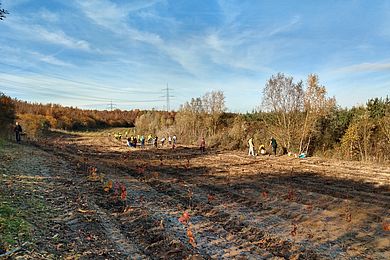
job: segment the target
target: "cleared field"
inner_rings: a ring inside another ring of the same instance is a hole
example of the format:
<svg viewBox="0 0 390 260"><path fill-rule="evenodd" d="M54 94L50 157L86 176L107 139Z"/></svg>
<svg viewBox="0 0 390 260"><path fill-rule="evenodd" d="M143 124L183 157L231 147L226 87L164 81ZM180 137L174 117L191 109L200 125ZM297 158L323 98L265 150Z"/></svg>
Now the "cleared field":
<svg viewBox="0 0 390 260"><path fill-rule="evenodd" d="M204 155L195 147L179 146L173 150L167 147L156 149L129 149L124 142L116 140L105 133L73 134L59 133L36 146L34 155L44 157L50 155L49 169L57 167L55 171L48 170L47 175L65 178L65 185L56 186L56 192L67 194L72 190L77 190L76 202L63 225L92 237L91 245L105 251L105 257L123 257L141 259L211 259L262 259L266 258L305 259L390 259L390 166L327 160L316 158L298 159L285 156L277 157L270 156L252 158L241 152L209 151ZM122 183L126 187L127 195L124 201L118 200L112 187L109 192L103 191L103 184L109 181ZM74 248L80 256L93 257L99 253L90 247L88 255L85 248L75 243ZM93 181L87 171L89 165L97 168L97 177L102 177L105 182ZM53 255L70 255L69 249L53 249ZM90 222L82 221L87 215Z"/></svg>

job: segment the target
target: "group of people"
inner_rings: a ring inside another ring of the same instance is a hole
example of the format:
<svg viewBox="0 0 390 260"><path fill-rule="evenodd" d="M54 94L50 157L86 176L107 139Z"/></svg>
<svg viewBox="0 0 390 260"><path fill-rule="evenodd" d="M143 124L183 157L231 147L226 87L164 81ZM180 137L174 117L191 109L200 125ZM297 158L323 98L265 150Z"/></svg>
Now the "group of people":
<svg viewBox="0 0 390 260"><path fill-rule="evenodd" d="M157 148L158 146L158 137L151 134L149 134L147 139L142 135L128 137L126 142L128 147L137 148L138 141L140 143L140 147L143 148L145 147L145 143L146 141L151 145ZM251 137L248 141L248 145L249 149L248 154L249 156L264 155L268 154L264 144L260 144L257 154L255 152L255 147L253 138ZM21 142L21 136L23 132L20 123L16 122L14 129L17 144ZM270 145L272 149L272 153L276 156L278 144L275 138L271 137L269 145ZM175 149L177 143L177 139L176 135L170 136L169 134L168 139L168 145ZM205 139L206 138L202 137L199 142L199 148L201 153L205 153L206 145ZM122 133L114 133L114 137L120 141L122 137ZM165 136L160 139L161 147L165 146L164 145L166 140ZM127 137L128 133L126 131L125 136Z"/></svg>
<svg viewBox="0 0 390 260"><path fill-rule="evenodd" d="M144 149L146 142L150 145L152 145L156 148L158 148L158 143L159 141L158 136L154 136L151 134L149 134L146 139L144 135L141 135L133 136L128 137L126 142L128 147L137 148L137 144L139 143L140 147ZM176 149L177 139L176 135L170 136L169 134L168 139L168 145L172 147L172 149ZM160 139L161 148L165 145L166 140L165 136ZM121 136L120 132L117 134L113 136Z"/></svg>
<svg viewBox="0 0 390 260"><path fill-rule="evenodd" d="M264 155L268 154L264 144L261 144L259 147L258 152L259 153L255 154L255 148L254 142L252 136L248 141L248 145L249 149L248 154L250 156L260 155ZM271 137L269 145L270 145L272 149L272 153L276 156L277 151L277 147L278 145L276 139L273 137Z"/></svg>

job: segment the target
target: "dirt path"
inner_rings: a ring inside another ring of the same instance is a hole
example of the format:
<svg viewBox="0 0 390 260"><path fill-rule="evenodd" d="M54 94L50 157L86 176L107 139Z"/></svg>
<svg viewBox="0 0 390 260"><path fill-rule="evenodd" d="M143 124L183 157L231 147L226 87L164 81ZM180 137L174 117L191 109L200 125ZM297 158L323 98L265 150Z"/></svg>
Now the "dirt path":
<svg viewBox="0 0 390 260"><path fill-rule="evenodd" d="M70 259L81 258L105 259L110 258L119 258L135 256L139 259L146 258L139 254L135 245L130 241L124 238L107 216L96 204L94 197L88 195L89 185L77 175L69 163L53 155L32 146L9 144L1 148L0 155L1 193L2 203L8 203L17 209L32 227L29 236L28 245L11 257L23 259L57 259L61 257Z"/></svg>
<svg viewBox="0 0 390 260"><path fill-rule="evenodd" d="M58 208L71 216L65 221L54 218L64 230L79 230L79 223L84 231L77 233L74 243L47 251L55 255L70 255L72 245L77 253L89 259L103 254L105 258L192 259L238 259L390 259L390 167L375 165L310 158L302 160L288 157L264 157L250 158L239 152L210 152L203 155L192 147L179 147L175 150L168 149L130 150L123 143L98 133L76 135L62 134L38 144L40 149L29 147L10 147L15 151L35 154L17 165L38 165L46 170L34 168L34 175L45 177L44 189L53 190L57 193L47 192L50 199L55 194L63 199L59 204L54 198L49 207ZM103 192L103 184L110 180L125 186L127 193L125 203L119 199L113 188L108 192ZM97 167L97 176L104 179L103 183L91 181L86 169L90 166ZM188 221L178 221L185 211L190 214ZM12 166L13 171L20 172L18 166Z"/></svg>

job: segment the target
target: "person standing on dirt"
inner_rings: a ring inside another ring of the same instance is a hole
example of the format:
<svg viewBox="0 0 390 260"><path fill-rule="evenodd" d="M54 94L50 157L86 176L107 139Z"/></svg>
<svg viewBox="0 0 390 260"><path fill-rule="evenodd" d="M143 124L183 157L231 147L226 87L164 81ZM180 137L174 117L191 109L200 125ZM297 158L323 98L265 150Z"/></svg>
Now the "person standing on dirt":
<svg viewBox="0 0 390 260"><path fill-rule="evenodd" d="M154 145L156 149L158 146L158 138L156 135L154 139Z"/></svg>
<svg viewBox="0 0 390 260"><path fill-rule="evenodd" d="M171 145L172 143L172 139L170 135L168 137L168 144Z"/></svg>
<svg viewBox="0 0 390 260"><path fill-rule="evenodd" d="M276 157L277 147L277 142L275 138L273 137L271 137L270 144L272 148L272 151Z"/></svg>
<svg viewBox="0 0 390 260"><path fill-rule="evenodd" d="M173 141L172 145L172 149L175 149L176 147L176 143L177 139L176 135L173 135L172 140Z"/></svg>
<svg viewBox="0 0 390 260"><path fill-rule="evenodd" d="M143 135L140 137L141 147L143 149L145 145L145 138Z"/></svg>
<svg viewBox="0 0 390 260"><path fill-rule="evenodd" d="M22 142L21 141L22 127L21 126L17 121L14 129L14 130L16 138L16 142L18 143Z"/></svg>
<svg viewBox="0 0 390 260"><path fill-rule="evenodd" d="M133 140L133 147L136 148L137 148L137 137L134 137Z"/></svg>
<svg viewBox="0 0 390 260"><path fill-rule="evenodd" d="M200 149L201 153L205 153L205 148L206 146L205 139L203 136L200 141Z"/></svg>
<svg viewBox="0 0 390 260"><path fill-rule="evenodd" d="M248 153L249 156L255 156L254 150L254 146L253 139L252 136L248 141L249 150Z"/></svg>

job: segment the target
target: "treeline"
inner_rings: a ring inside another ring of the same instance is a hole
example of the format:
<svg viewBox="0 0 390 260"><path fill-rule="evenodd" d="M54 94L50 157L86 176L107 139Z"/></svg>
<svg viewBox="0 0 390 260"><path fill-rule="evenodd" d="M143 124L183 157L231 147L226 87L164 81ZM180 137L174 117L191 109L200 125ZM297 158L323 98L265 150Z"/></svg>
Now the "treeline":
<svg viewBox="0 0 390 260"><path fill-rule="evenodd" d="M13 100L9 97L0 92L0 137L3 137L8 135L10 130L10 128L16 118L15 107Z"/></svg>
<svg viewBox="0 0 390 260"><path fill-rule="evenodd" d="M12 126L17 119L23 127L26 133L31 137L37 137L44 134L51 128L55 129L59 129L72 131L97 129L111 127L134 127L135 120L146 111L137 110L125 111L116 109L112 111L84 110L72 107L67 107L56 104L49 104L31 103L11 98L0 92L0 135L5 136L12 132Z"/></svg>
<svg viewBox="0 0 390 260"><path fill-rule="evenodd" d="M248 149L247 140L252 137L257 148L261 145L268 145L271 137L275 137L279 144L279 153L285 153L315 155L345 159L371 161L390 161L390 98L377 98L368 100L367 104L349 109L338 107L335 98L327 96L326 88L319 83L318 75L309 75L305 82L301 81L295 82L293 78L278 72L269 79L263 91L263 101L258 110L251 113L241 114L225 113L225 99L222 91L207 92L203 97L194 98L182 105L175 117L167 120L159 114L150 111L137 118L135 123L137 131L142 133L147 132L154 133L161 137L176 134L181 142L188 144L197 144L201 137L205 137L209 147L215 147L225 149Z"/></svg>
<svg viewBox="0 0 390 260"><path fill-rule="evenodd" d="M139 110L124 111L116 109L112 111L84 110L72 107L66 107L56 104L45 104L33 103L17 100L13 100L18 119L25 127L31 135L37 136L45 132L50 128L60 129L73 131L104 128L109 127L134 127L134 122L143 112Z"/></svg>
<svg viewBox="0 0 390 260"><path fill-rule="evenodd" d="M1 131L18 119L29 134L38 136L51 128L70 130L80 130L107 127L135 127L137 134L153 134L161 137L175 134L182 144L197 144L201 138L205 137L207 146L223 149L247 149L247 140L253 137L257 149L261 144L268 146L271 136L275 137L280 147L279 152L284 153L315 155L353 160L390 161L390 101L388 97L368 100L366 104L348 109L339 107L334 97L328 97L325 87L321 85L317 75L309 75L305 81L294 81L293 77L278 73L268 80L263 91L261 106L251 113L241 114L226 112L225 97L222 91L213 91L192 99L181 106L177 112L149 111L123 111L119 110L109 111L84 110L52 104L35 104L11 99L1 94L0 103L0 120Z"/></svg>

